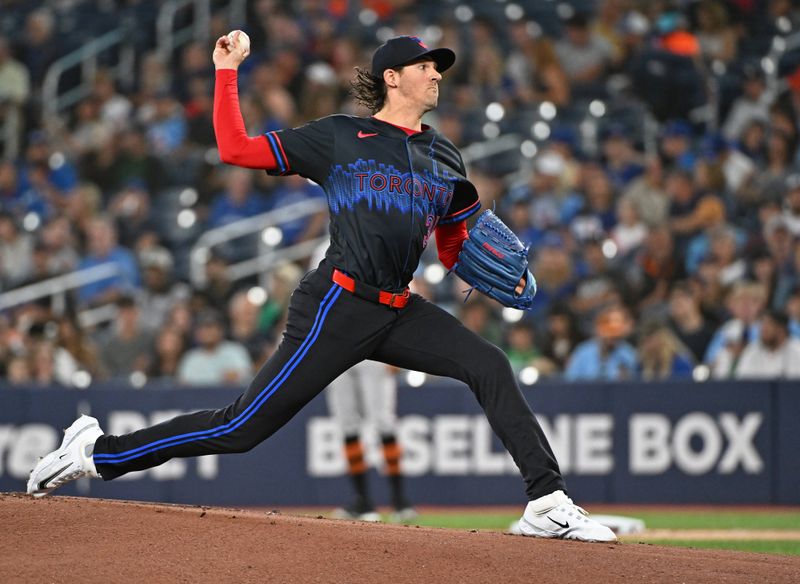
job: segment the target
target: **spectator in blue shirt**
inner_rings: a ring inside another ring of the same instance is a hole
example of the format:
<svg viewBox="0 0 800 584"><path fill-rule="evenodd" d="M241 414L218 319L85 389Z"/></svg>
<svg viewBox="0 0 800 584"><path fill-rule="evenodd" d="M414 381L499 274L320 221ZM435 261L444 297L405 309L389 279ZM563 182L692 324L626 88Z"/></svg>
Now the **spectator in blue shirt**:
<svg viewBox="0 0 800 584"><path fill-rule="evenodd" d="M536 249L530 254L535 256L533 262L533 271L536 275L538 289L535 302L530 310L526 312L526 318L537 324L543 325L542 319L552 305L557 302L567 302L577 289L578 278L573 260L567 248L567 241L556 232L548 232L542 239Z"/></svg>
<svg viewBox="0 0 800 584"><path fill-rule="evenodd" d="M107 278L86 284L80 287L77 292L79 304L86 306L95 306L115 302L125 293L129 293L139 287L140 281L139 271L134 254L130 250L118 245L116 229L112 221L106 217L93 218L88 225L86 234L88 253L79 261L78 269L86 269L109 263L114 264L117 268L117 273Z"/></svg>
<svg viewBox="0 0 800 584"><path fill-rule="evenodd" d="M668 170L676 169L688 172L693 171L698 158L692 149L692 129L687 121L680 119L674 119L665 123L660 136L660 149Z"/></svg>
<svg viewBox="0 0 800 584"><path fill-rule="evenodd" d="M227 170L225 177L225 189L213 199L208 218L208 227L219 227L246 218L254 216L267 211L268 205L264 197L254 190L252 180L252 172L246 169L238 168L232 168Z"/></svg>
<svg viewBox="0 0 800 584"><path fill-rule="evenodd" d="M216 195L212 201L207 220L209 228L216 228L264 213L270 208L267 198L253 188L253 176L252 171L242 168L232 168L227 170L224 176L224 190ZM252 233L245 236L230 240L218 246L217 251L232 261L240 260L258 253L258 235Z"/></svg>
<svg viewBox="0 0 800 584"><path fill-rule="evenodd" d="M735 284L727 295L725 303L728 312L731 318L717 328L706 350L704 361L714 369L714 364L722 350L727 347L738 355L747 343L757 340L760 333L760 317L767 304L767 292L763 284L753 281L744 280ZM719 377L725 377L730 372L720 372Z"/></svg>
<svg viewBox="0 0 800 584"><path fill-rule="evenodd" d="M44 131L38 130L30 133L29 144L25 154L25 163L21 179L24 184L29 168L44 167L47 182L52 188L61 193L65 193L78 185L78 172L76 168L67 157L69 152L63 153L53 148L50 140Z"/></svg>
<svg viewBox="0 0 800 584"><path fill-rule="evenodd" d="M624 339L631 333L631 321L623 307L611 306L600 312L595 321L595 335L577 346L568 362L564 378L570 381L579 380L607 380L614 381L633 378L638 369L637 350Z"/></svg>
<svg viewBox="0 0 800 584"><path fill-rule="evenodd" d="M317 185L311 183L297 174L284 179L280 184L269 196L270 210L275 210L292 204L326 197L324 191ZM316 213L285 222L280 225L283 233L283 245L290 245L311 239L320 235L327 220L327 215L324 209Z"/></svg>
<svg viewBox="0 0 800 584"><path fill-rule="evenodd" d="M162 155L169 155L179 149L183 144L188 131L187 123L180 105L169 93L161 92L155 96L153 104L153 118L147 122L147 129L146 133L148 141L156 153Z"/></svg>
<svg viewBox="0 0 800 584"><path fill-rule="evenodd" d="M686 378L691 378L694 367L694 363L689 349L680 341L676 335L665 323L657 321L649 321L643 326L638 347L639 369L641 378L647 381Z"/></svg>
<svg viewBox="0 0 800 584"><path fill-rule="evenodd" d="M603 131L602 152L604 163L603 168L609 180L615 189L623 189L633 179L641 175L644 171L643 157L634 147L629 130L623 124L611 124Z"/></svg>
<svg viewBox="0 0 800 584"><path fill-rule="evenodd" d="M19 167L16 184L16 190L12 194L11 211L16 214L34 213L42 219L50 218L58 204L64 201L68 194L78 183L78 174L76 169L69 161L64 153L56 151L52 148L49 140L44 132L38 130L31 132L24 159Z"/></svg>

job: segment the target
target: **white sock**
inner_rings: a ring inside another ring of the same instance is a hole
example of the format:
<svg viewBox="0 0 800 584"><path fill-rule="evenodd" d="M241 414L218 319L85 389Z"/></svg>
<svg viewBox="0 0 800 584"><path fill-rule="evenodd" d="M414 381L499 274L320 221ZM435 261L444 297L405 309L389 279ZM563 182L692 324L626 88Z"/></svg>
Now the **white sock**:
<svg viewBox="0 0 800 584"><path fill-rule="evenodd" d="M528 503L526 510L537 515L543 514L562 504L571 502L571 501L562 490L558 490L536 499Z"/></svg>

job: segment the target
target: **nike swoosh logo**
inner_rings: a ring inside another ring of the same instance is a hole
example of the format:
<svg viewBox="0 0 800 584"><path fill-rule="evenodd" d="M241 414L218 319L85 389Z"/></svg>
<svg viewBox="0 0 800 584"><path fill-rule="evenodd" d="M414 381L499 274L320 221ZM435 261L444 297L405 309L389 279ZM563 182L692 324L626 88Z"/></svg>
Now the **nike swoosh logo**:
<svg viewBox="0 0 800 584"><path fill-rule="evenodd" d="M47 483L51 480L69 467L72 463L69 463L56 471L38 483L38 490L45 490L47 487Z"/></svg>
<svg viewBox="0 0 800 584"><path fill-rule="evenodd" d="M377 133L366 133L362 131L358 131L357 137L362 139L364 138L376 136L379 134Z"/></svg>
<svg viewBox="0 0 800 584"><path fill-rule="evenodd" d="M547 518L555 524L561 527L561 528L565 529L569 528L569 523L567 522L563 523L563 524L551 518L552 517L547 516Z"/></svg>

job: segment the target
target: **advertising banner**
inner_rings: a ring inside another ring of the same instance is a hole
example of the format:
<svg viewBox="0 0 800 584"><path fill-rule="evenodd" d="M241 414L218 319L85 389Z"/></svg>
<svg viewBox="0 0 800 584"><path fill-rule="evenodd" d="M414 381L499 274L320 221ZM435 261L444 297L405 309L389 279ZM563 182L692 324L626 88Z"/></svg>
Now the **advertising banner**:
<svg viewBox="0 0 800 584"><path fill-rule="evenodd" d="M539 384L523 389L557 454L571 494L581 502L800 504L800 469L796 454L800 449L800 396L795 383ZM350 500L340 429L327 412L323 396L319 396L275 435L248 453L173 460L157 468L127 475L111 482L83 480L58 491L65 494L200 504L284 506L339 505ZM419 388L401 387L398 393L398 436L403 448L402 466L410 499L416 504L522 504L527 498L516 466L492 432L474 397L464 384L437 379ZM226 406L239 392L229 389L133 389L99 385L83 391L60 388L19 389L0 386L0 491L24 491L26 478L38 457L58 446L64 429L82 412L96 416L107 433L124 433L171 418L179 413ZM388 503L379 438L369 426L362 431L371 467L370 488L378 505Z"/></svg>

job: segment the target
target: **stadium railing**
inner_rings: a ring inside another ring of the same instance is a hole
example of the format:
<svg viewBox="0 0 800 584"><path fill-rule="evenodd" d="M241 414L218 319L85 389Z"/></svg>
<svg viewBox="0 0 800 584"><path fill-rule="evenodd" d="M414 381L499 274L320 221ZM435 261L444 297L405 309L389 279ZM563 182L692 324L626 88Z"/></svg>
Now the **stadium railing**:
<svg viewBox="0 0 800 584"><path fill-rule="evenodd" d="M281 248L275 247L281 242L282 236L280 225L314 215L327 210L327 202L321 198L297 202L278 209L236 221L206 231L200 236L190 252L190 278L193 286L202 289L207 283L205 265L215 249L237 239L261 233L258 252L254 256L229 265L227 274L228 278L235 281L267 270L283 263L309 257L316 247L327 241L327 235L315 239Z"/></svg>
<svg viewBox="0 0 800 584"><path fill-rule="evenodd" d="M88 268L78 270L14 289L4 293L0 294L0 311L48 297L53 297L53 309L56 314L63 314L67 306L66 295L69 291L86 285L113 277L119 274L120 270L118 265L110 262Z"/></svg>
<svg viewBox="0 0 800 584"><path fill-rule="evenodd" d="M79 49L55 61L49 68L44 78L42 89L43 117L49 123L57 122L60 114L90 94L98 66L98 59L102 54L118 50L118 64L108 70L115 79L129 79L133 77L135 56L133 47L126 43L127 36L124 28L118 28L107 33L83 46ZM63 92L60 91L60 84L63 74L80 65L81 79L79 84Z"/></svg>

